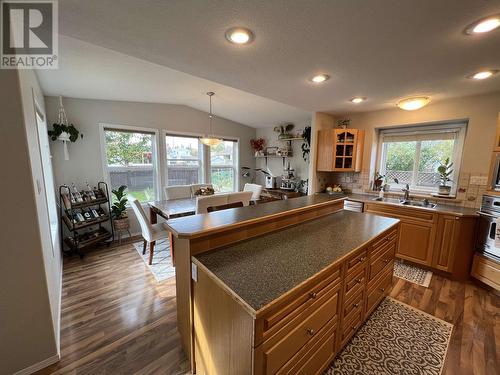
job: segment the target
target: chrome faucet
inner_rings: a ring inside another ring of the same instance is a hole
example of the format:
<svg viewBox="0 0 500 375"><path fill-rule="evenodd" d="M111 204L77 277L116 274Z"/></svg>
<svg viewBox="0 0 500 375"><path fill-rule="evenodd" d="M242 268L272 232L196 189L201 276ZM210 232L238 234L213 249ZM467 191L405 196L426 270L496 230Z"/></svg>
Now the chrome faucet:
<svg viewBox="0 0 500 375"><path fill-rule="evenodd" d="M409 184L406 184L406 187L401 190L404 192L404 201L406 202L410 200L410 189Z"/></svg>

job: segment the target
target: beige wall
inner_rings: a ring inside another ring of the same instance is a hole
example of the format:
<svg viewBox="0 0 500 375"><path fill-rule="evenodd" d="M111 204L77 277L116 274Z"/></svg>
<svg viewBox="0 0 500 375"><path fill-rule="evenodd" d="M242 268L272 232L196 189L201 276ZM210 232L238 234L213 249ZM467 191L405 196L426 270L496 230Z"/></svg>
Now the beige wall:
<svg viewBox="0 0 500 375"><path fill-rule="evenodd" d="M48 289L48 281L45 271L46 267L39 224L37 218L36 196L33 181L25 124L31 123L33 119L25 116L18 72L14 70L0 70L0 122L0 158L4 161L2 171L3 181L1 185L2 209L0 228L0 286L0 374L11 374L46 360L57 358L57 345ZM33 76L26 78L26 73L31 76L32 72L23 72L21 81L24 86Z"/></svg>
<svg viewBox="0 0 500 375"><path fill-rule="evenodd" d="M85 137L69 145L70 160L64 160L62 144L58 142L51 142L56 185L75 183L78 186L83 187L86 179L91 184L104 180L104 173L100 145L99 123L134 126L146 128L179 132L202 134L208 129L208 114L183 105L160 104L129 102L64 98L64 104L69 122L74 124ZM240 144L239 166L255 166L255 160L250 145L250 139L255 137L255 129L223 118L216 118L214 122L214 132L219 136L234 137L239 138ZM57 120L58 98L54 97L45 97L49 125ZM133 233L138 233L140 229L132 214L133 219L131 223ZM240 189L245 182L240 177Z"/></svg>

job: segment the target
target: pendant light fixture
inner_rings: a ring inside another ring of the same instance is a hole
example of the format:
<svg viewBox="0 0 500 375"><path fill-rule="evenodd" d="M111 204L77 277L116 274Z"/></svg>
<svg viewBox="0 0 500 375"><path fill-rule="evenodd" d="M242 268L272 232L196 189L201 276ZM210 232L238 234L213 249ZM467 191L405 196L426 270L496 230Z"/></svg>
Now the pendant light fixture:
<svg viewBox="0 0 500 375"><path fill-rule="evenodd" d="M219 144L223 141L222 140L218 138L216 138L213 132L213 127L212 123L213 119L212 108L212 96L216 95L215 94L214 92L208 92L206 93L209 97L209 125L208 134L205 134L200 140L202 143L208 146L214 146Z"/></svg>

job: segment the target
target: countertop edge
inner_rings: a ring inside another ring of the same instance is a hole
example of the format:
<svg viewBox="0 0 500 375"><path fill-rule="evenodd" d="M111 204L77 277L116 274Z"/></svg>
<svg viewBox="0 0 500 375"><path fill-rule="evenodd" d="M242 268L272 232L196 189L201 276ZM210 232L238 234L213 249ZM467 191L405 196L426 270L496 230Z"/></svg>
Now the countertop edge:
<svg viewBox="0 0 500 375"><path fill-rule="evenodd" d="M347 197L340 197L336 199L327 200L323 202L316 203L297 208L287 210L268 215L250 219L241 221L235 223L217 226L209 229L193 232L180 232L171 227L168 223L168 221L164 224L168 229L174 235L178 238L189 239L197 238L208 234L212 234L227 230L229 228L236 228L239 226L255 223L261 221L272 219L278 217L287 215L293 213L298 213L315 208L329 205L343 201L347 199Z"/></svg>
<svg viewBox="0 0 500 375"><path fill-rule="evenodd" d="M373 237L354 248L350 251L337 259L327 266L317 272L313 275L304 280L289 290L260 308L256 310L251 306L240 296L230 288L227 284L211 271L197 259L196 260L195 255L191 256L191 261L204 270L207 274L210 277L220 286L232 296L250 315L256 319L260 318L262 316L275 305L278 304L292 294L298 289L320 275L329 271L329 269L333 268L357 251L365 246L376 238L391 230L396 226L400 224L400 219L393 218L395 222L387 226L388 227Z"/></svg>

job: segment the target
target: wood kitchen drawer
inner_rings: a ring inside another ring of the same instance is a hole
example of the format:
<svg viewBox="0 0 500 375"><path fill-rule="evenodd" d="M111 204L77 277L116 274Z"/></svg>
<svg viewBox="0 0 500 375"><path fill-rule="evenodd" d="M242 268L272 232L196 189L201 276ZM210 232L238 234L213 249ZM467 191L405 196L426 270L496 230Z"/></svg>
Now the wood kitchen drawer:
<svg viewBox="0 0 500 375"><path fill-rule="evenodd" d="M363 308L363 304L364 296L365 293L364 288L359 288L358 292L355 294L349 299L345 301L344 302L342 308L342 315L345 320L349 315L359 311Z"/></svg>
<svg viewBox="0 0 500 375"><path fill-rule="evenodd" d="M472 276L490 286L500 291L500 264L490 259L476 253L474 256L472 268L471 273Z"/></svg>
<svg viewBox="0 0 500 375"><path fill-rule="evenodd" d="M370 264L368 272L368 279L370 283L373 279L377 276L394 260L395 256L396 245L395 242L390 242L383 250L383 252L376 257L370 259Z"/></svg>
<svg viewBox="0 0 500 375"><path fill-rule="evenodd" d="M397 229L395 229L383 235L373 242L372 248L370 252L371 254L372 255L382 250L386 245L392 241L392 242L396 242L397 238Z"/></svg>
<svg viewBox="0 0 500 375"><path fill-rule="evenodd" d="M256 373L269 374L273 374L295 355L301 348L317 335L321 328L329 321L337 317L339 291L331 288L326 294L319 298L308 308L299 314L296 318L291 321L278 333L254 349Z"/></svg>
<svg viewBox="0 0 500 375"><path fill-rule="evenodd" d="M363 290L365 285L366 277L366 268L359 268L356 273L352 273L352 274L347 276L345 284L345 300L352 298L359 290Z"/></svg>
<svg viewBox="0 0 500 375"><path fill-rule="evenodd" d="M357 271L360 268L366 266L367 260L367 251L365 248L364 250L358 253L347 261L347 275Z"/></svg>
<svg viewBox="0 0 500 375"><path fill-rule="evenodd" d="M277 375L288 374L311 375L320 374L331 362L336 354L335 349L337 326L337 319L333 319L327 323L313 339L307 344L288 362L284 366L278 370Z"/></svg>
<svg viewBox="0 0 500 375"><path fill-rule="evenodd" d="M301 289L289 296L283 301L277 304L267 313L261 318L256 319L255 324L255 341L254 346L258 346L264 341L276 334L289 322L297 317L302 312L307 309L314 303L325 295L331 293L331 291L340 289L340 266L329 271L324 277L319 277L313 281L303 286Z"/></svg>
<svg viewBox="0 0 500 375"><path fill-rule="evenodd" d="M341 343L340 347L343 348L345 345L355 333L359 328L361 326L362 322L363 315L361 310L349 315L342 323L342 328Z"/></svg>
<svg viewBox="0 0 500 375"><path fill-rule="evenodd" d="M432 212L417 208L413 208L401 206L394 206L386 204L367 203L365 206L365 212L369 212L379 214L383 216L395 217L397 218L423 221L434 222L437 218L437 214Z"/></svg>
<svg viewBox="0 0 500 375"><path fill-rule="evenodd" d="M373 284L369 286L367 294L365 313L365 319L368 317L387 294L392 284L393 272L393 262L391 262L390 267L383 273L379 277L375 279Z"/></svg>

